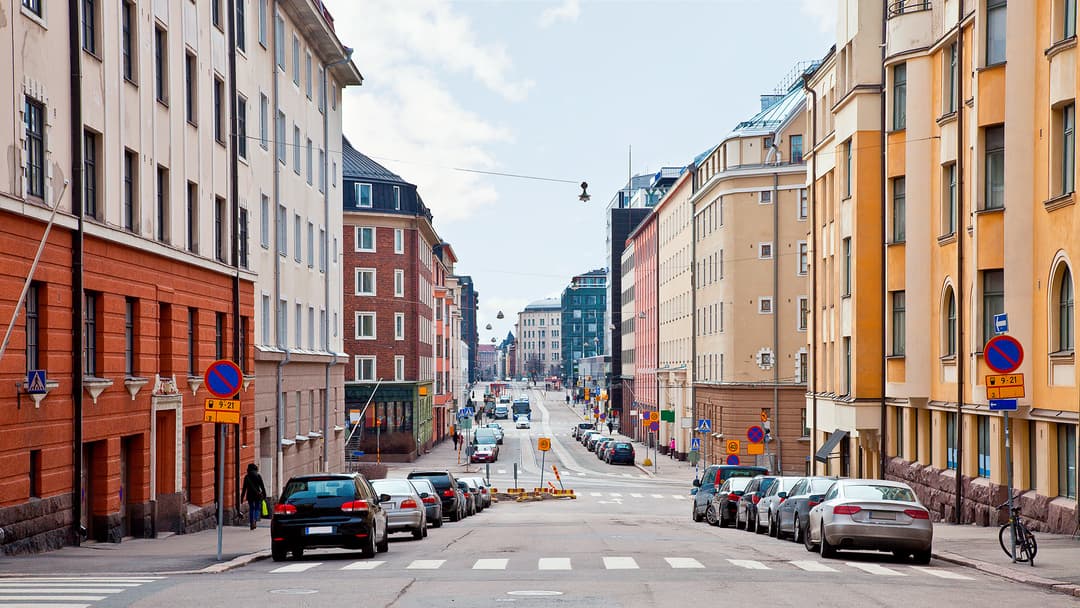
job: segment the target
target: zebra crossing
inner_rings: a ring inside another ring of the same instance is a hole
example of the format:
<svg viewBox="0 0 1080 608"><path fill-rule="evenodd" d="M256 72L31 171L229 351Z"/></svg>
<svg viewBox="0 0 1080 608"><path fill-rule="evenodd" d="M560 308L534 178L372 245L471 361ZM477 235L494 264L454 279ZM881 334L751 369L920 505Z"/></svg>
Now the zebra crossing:
<svg viewBox="0 0 1080 608"><path fill-rule="evenodd" d="M800 571L808 573L882 576L887 577L929 576L952 581L972 581L976 579L952 570L936 567L856 562L797 560L766 561L747 559L718 559L712 560L682 556L663 557L662 562L651 556L639 563L638 558L630 556L591 556L587 557L542 557L533 559L481 558L472 560L416 559L409 561L362 560L343 565L332 562L297 562L270 570L269 574L288 574L320 569L330 569L350 571L402 569L412 571L420 570L487 571L512 571L519 572L527 570L548 571L595 570L654 570L666 566L672 570L694 569L772 571Z"/></svg>
<svg viewBox="0 0 1080 608"><path fill-rule="evenodd" d="M592 491L590 492L583 492L579 493L579 498L589 497L590 498L604 498L610 500L621 500L626 496L636 499L642 499L646 498L646 494L642 493L632 493L624 494L620 492L600 492ZM667 500L684 501L689 499L689 495L679 494L669 494L651 493L647 495L650 499L663 500Z"/></svg>
<svg viewBox="0 0 1080 608"><path fill-rule="evenodd" d="M617 474L613 472L607 473L599 473L593 472L592 474L597 476L612 477L619 477L631 479L650 479L647 475L642 474L622 473ZM564 475L575 475L579 477L589 477L589 472L570 470L565 470ZM511 472L507 469L500 468L495 470L495 474L502 476Z"/></svg>
<svg viewBox="0 0 1080 608"><path fill-rule="evenodd" d="M126 591L160 580L165 577L86 577L22 576L24 577L0 577L0 608L90 608L93 603L116 597Z"/></svg>

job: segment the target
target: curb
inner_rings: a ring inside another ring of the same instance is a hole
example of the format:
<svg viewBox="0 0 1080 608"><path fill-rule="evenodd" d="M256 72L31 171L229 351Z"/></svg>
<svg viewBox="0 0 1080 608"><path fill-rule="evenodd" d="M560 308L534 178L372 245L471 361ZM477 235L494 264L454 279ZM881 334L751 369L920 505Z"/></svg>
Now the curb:
<svg viewBox="0 0 1080 608"><path fill-rule="evenodd" d="M650 478L654 478L654 474L646 468L636 462L635 461L634 465L638 470L646 474Z"/></svg>
<svg viewBox="0 0 1080 608"><path fill-rule="evenodd" d="M984 573L992 575L1012 581L1053 591L1080 598L1080 585L1065 582L1034 575L1025 575L1015 569L985 562L950 552L933 552L932 556L937 559L974 569Z"/></svg>
<svg viewBox="0 0 1080 608"><path fill-rule="evenodd" d="M267 549L256 552L239 556L227 562L212 565L202 569L190 572L201 574L226 572L270 557L270 550Z"/></svg>

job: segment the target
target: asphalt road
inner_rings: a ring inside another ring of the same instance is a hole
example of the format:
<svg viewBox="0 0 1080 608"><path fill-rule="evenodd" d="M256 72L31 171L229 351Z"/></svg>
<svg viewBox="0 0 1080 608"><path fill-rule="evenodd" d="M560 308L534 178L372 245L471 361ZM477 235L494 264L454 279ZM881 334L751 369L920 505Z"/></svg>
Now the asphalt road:
<svg viewBox="0 0 1080 608"><path fill-rule="evenodd" d="M546 465L558 464L568 487L572 485L581 498L570 500L499 504L475 516L431 530L427 539L416 541L405 535L393 537L389 552L366 560L354 552L334 550L308 551L303 559L278 563L266 559L224 574L176 576L128 582L121 592L101 593L101 600L72 602L78 606L211 607L271 606L462 607L507 605L526 606L680 607L693 605L828 606L1038 605L1044 607L1075 605L1071 598L1008 582L938 560L921 568L878 554L842 554L840 559L826 560L791 542L690 521L689 481L650 479L634 467L608 467L567 436L575 416L562 402L534 407L534 427L528 431L508 428L500 460L491 466L493 483L502 488L511 477L512 463L518 462L525 487L538 480L539 459L534 440L543 434L554 439ZM0 589L0 608L7 604Z"/></svg>

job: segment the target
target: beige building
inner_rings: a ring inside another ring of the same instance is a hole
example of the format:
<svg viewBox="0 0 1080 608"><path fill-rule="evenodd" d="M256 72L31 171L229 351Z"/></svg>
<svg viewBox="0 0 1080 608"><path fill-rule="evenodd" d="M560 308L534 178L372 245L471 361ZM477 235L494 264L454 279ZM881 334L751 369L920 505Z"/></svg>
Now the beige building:
<svg viewBox="0 0 1080 608"><path fill-rule="evenodd" d="M635 242L631 239L627 241L621 257L621 301L620 322L616 324L621 334L622 369L621 378L613 378L613 383L620 382L623 390L623 402L613 406L628 409L626 416L615 416L614 418L619 424L628 417L633 421L631 427L623 430L624 434L638 439L641 427L633 413L637 411L633 405L636 400L634 380L636 372L635 341L635 329L637 321L635 309Z"/></svg>
<svg viewBox="0 0 1080 608"><path fill-rule="evenodd" d="M724 440L740 439L740 463L769 463L770 469L793 473L805 472L809 443L804 426L808 270L806 168L803 158L805 100L797 79L792 78L780 88L781 94L761 96L762 111L740 124L714 150L697 164L690 201L694 210L694 321L696 342L693 377L697 417L711 420L712 433L704 437L705 462L721 462L725 459ZM748 427L762 423L763 415L771 419L772 441L754 447L746 440Z"/></svg>
<svg viewBox="0 0 1080 608"><path fill-rule="evenodd" d="M518 331L515 356L517 360L516 367L518 376L540 379L550 375L557 375L561 367L561 304L558 298L547 298L530 303L518 315Z"/></svg>

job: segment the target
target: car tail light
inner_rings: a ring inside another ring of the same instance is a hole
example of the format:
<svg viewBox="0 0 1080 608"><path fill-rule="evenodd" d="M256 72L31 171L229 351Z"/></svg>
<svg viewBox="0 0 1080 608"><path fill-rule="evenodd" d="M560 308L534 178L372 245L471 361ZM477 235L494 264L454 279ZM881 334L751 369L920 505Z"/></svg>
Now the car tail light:
<svg viewBox="0 0 1080 608"><path fill-rule="evenodd" d="M756 505L757 504L758 504L761 498L759 495L755 494L751 498L752 503Z"/></svg>
<svg viewBox="0 0 1080 608"><path fill-rule="evenodd" d="M284 504L279 504L274 507L274 515L290 515L294 514L298 511L295 506L290 504L286 504L282 503Z"/></svg>
<svg viewBox="0 0 1080 608"><path fill-rule="evenodd" d="M369 510L369 505L367 501L359 500L357 501L350 501L342 504L341 509L344 512L360 512Z"/></svg>
<svg viewBox="0 0 1080 608"><path fill-rule="evenodd" d="M783 503L786 499L786 497L782 496L777 498L779 503Z"/></svg>
<svg viewBox="0 0 1080 608"><path fill-rule="evenodd" d="M426 504L434 504L438 501L436 497L428 496L429 497L422 498L423 503Z"/></svg>
<svg viewBox="0 0 1080 608"><path fill-rule="evenodd" d="M907 509L903 512L913 519L929 520L929 515L927 511L920 509Z"/></svg>
<svg viewBox="0 0 1080 608"><path fill-rule="evenodd" d="M488 491L486 487L482 487L484 488L481 488L481 493L486 494Z"/></svg>
<svg viewBox="0 0 1080 608"><path fill-rule="evenodd" d="M406 499L400 503L400 508L406 509L409 508L415 508L418 506L415 500L410 498Z"/></svg>
<svg viewBox="0 0 1080 608"><path fill-rule="evenodd" d="M834 515L852 515L857 513L862 510L859 506L845 505L839 505L835 507L834 506L833 511Z"/></svg>
<svg viewBox="0 0 1080 608"><path fill-rule="evenodd" d="M734 493L730 493L728 496L728 500L731 501L738 501L740 497L739 496L738 494Z"/></svg>
<svg viewBox="0 0 1080 608"><path fill-rule="evenodd" d="M451 489L447 489L442 492L442 496L447 497L452 497L456 494Z"/></svg>
<svg viewBox="0 0 1080 608"><path fill-rule="evenodd" d="M811 499L812 500L808 500L807 505L811 508L816 506L821 503L820 502L819 500L815 500Z"/></svg>

